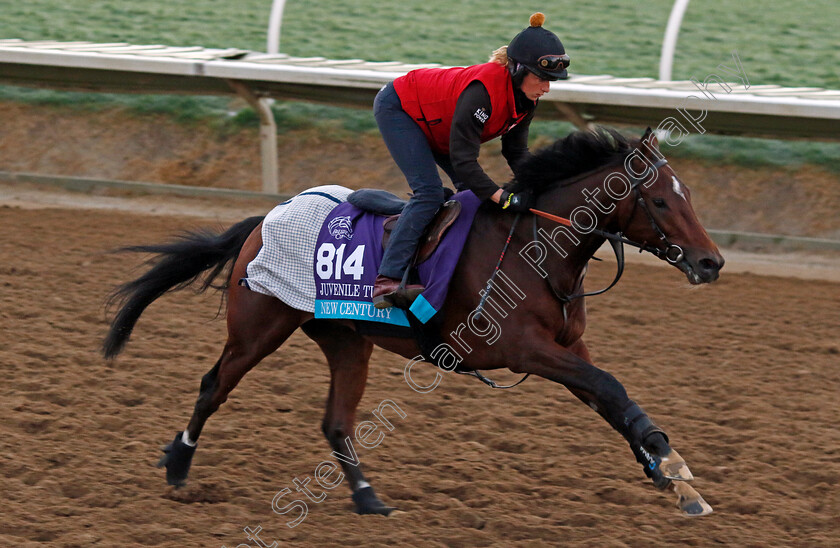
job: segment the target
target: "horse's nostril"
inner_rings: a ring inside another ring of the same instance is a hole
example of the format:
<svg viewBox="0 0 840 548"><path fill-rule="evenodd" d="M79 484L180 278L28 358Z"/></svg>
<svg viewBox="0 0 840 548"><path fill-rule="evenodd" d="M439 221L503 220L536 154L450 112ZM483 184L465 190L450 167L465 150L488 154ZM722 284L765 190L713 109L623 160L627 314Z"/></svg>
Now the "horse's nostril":
<svg viewBox="0 0 840 548"><path fill-rule="evenodd" d="M720 269L722 265L716 261L710 258L701 259L699 263L701 268L708 271L716 271Z"/></svg>

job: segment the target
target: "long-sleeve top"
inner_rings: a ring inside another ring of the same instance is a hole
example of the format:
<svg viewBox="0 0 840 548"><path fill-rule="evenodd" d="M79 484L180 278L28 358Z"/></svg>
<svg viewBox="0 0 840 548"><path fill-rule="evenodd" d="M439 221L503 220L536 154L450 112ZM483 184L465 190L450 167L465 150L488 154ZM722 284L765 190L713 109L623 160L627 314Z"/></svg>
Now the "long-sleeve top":
<svg viewBox="0 0 840 548"><path fill-rule="evenodd" d="M485 172L478 162L483 128L492 111L489 93L481 81L474 81L467 86L458 98L452 122L450 137L450 160L456 175L462 184L471 190L482 200L490 197L500 188ZM515 175L519 164L529 157L528 142L529 126L534 114L536 102L528 100L518 89L515 93L517 112L529 112L524 119L501 137L502 154Z"/></svg>

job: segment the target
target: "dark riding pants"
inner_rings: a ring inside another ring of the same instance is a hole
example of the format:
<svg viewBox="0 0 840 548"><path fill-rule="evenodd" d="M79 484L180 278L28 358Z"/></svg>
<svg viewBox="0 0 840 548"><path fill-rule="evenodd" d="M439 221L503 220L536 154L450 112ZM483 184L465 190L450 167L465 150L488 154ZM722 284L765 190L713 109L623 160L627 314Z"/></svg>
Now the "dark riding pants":
<svg viewBox="0 0 840 548"><path fill-rule="evenodd" d="M379 91L374 102L374 116L389 152L405 176L413 194L401 215L391 236L389 245L383 257L379 273L390 278L400 279L411 262L422 234L444 200L443 184L437 170L438 165L452 178L456 188L460 186L457 182L449 158L434 154L423 132L417 124L402 108L399 98L394 89L393 84L389 83Z"/></svg>

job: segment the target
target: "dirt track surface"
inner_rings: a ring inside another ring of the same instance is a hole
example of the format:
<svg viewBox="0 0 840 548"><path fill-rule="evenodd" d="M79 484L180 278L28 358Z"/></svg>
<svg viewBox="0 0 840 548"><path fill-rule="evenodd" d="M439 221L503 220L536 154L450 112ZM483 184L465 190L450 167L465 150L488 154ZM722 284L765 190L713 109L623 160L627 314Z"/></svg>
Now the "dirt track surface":
<svg viewBox="0 0 840 548"><path fill-rule="evenodd" d="M261 526L263 541L302 546L641 546L645 545L836 546L840 537L840 434L835 422L840 414L840 286L836 282L728 273L712 286L691 289L677 270L631 263L619 287L590 301L587 339L596 364L614 374L669 435L697 478L694 484L716 511L695 521L678 515L673 493L660 493L647 483L622 438L560 386L534 378L512 391L493 391L471 378L448 376L431 394L415 394L403 380L404 359L382 351L374 352L368 389L360 407L360 420L386 398L406 412L378 448L358 452L379 495L404 512L391 518L353 515L348 490L341 484L293 530L270 508L275 493L312 473L330 454L319 430L329 373L318 348L300 333L248 375L204 429L187 487L175 492L155 467L160 447L187 423L202 375L214 364L224 339L224 322L216 319L218 295L172 294L148 309L123 355L110 364L96 352L107 326L102 302L110 288L138 274L139 257L103 253L120 245L159 241L182 229L221 225L245 216L238 211L206 210L205 217L103 208L85 209L5 202L0 211L0 363L5 381L0 389L0 466L3 479L1 546L237 546L249 542L242 528ZM590 275L592 286L607 282L612 273L600 267ZM514 380L501 372L496 381Z"/></svg>

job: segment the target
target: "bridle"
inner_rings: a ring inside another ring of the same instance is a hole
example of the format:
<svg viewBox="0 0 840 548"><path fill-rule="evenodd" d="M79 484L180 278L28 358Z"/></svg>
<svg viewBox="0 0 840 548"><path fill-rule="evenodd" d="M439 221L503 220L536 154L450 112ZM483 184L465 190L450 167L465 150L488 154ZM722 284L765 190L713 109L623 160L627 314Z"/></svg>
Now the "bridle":
<svg viewBox="0 0 840 548"><path fill-rule="evenodd" d="M603 294L616 285L622 276L625 263L623 245L628 245L639 249L640 253L646 251L675 266L686 258L682 247L670 241L654 218L640 189L643 179L630 172L631 190L634 194L634 205L625 223L625 227L617 232L611 232L598 229L588 230L587 234L595 234L609 241L616 256L617 268L616 276L608 286L600 290L569 295L560 295L547 276L546 281L557 299L561 302L564 321L568 321L567 304L576 299ZM650 245L646 241L641 243L631 240L624 235L624 231L632 222L638 208L643 210L654 231L664 245L664 249ZM499 271L506 252L522 214L518 213L513 222L506 241L493 273L490 278L476 310L476 317L480 317L487 297L493 290L495 276ZM534 214L533 221L533 241L538 241L538 233L537 216L542 217L569 227L574 226L571 220L533 208L529 211ZM492 388L507 389L517 386L529 377L530 373L526 374L514 384L502 386L489 379L476 370L468 370L464 371L456 369L457 373L474 376ZM664 157L660 157L650 168L655 172L668 163Z"/></svg>
<svg viewBox="0 0 840 548"><path fill-rule="evenodd" d="M654 218L640 189L643 179L630 173L631 183L631 190L634 194L634 206L625 224L625 228L631 223L637 208L640 207L646 215L650 224L654 231L665 246L664 249L650 245L646 242L641 243L631 240L624 235L624 229L615 232L611 232L598 229L593 229L587 232L600 236L612 242L616 242L638 248L641 252L646 251L675 266L685 258L683 249L678 245L670 242ZM572 227L573 223L568 219L533 208L529 211L537 216L543 217L563 225ZM651 167L654 172L668 163L664 157L660 157Z"/></svg>
<svg viewBox="0 0 840 548"><path fill-rule="evenodd" d="M624 235L624 229L614 232L597 229L590 230L586 233L599 235L609 241L615 254L617 265L616 275L611 283L605 288L595 291L564 295L560 294L547 278L548 284L555 296L563 305L563 310L564 319L568 319L566 305L576 299L603 294L616 285L622 276L624 268L624 244L640 249L640 253L646 251L661 259L675 266L685 259L684 250L678 245L671 242L659 226L652 214L640 188L643 182L642 178L630 172L628 174L631 179L631 191L634 195L633 208L625 223L625 228L631 224L638 208L643 210L651 226L663 244L664 248L649 245L646 241L641 243L631 240ZM535 215L533 225L534 241L538 241L537 216L543 217L563 225L572 227L573 223L568 219L532 208L530 211ZM650 168L655 172L668 163L664 157L659 157L657 161Z"/></svg>
<svg viewBox="0 0 840 548"><path fill-rule="evenodd" d="M682 261L685 257L682 247L669 241L667 237L658 224L653 216L639 187L642 182L642 179L631 174L632 180L631 188L635 194L634 209L629 217L625 226L629 225L635 212L636 205L641 207L648 219L652 228L665 246L665 250L657 247L648 246L646 242L639 244L623 237L622 242L640 249L640 252L647 251L661 259L675 265ZM664 157L661 157L653 164L651 169L656 172L661 167L668 163ZM672 250L677 253L672 255ZM618 233L623 236L621 232Z"/></svg>

